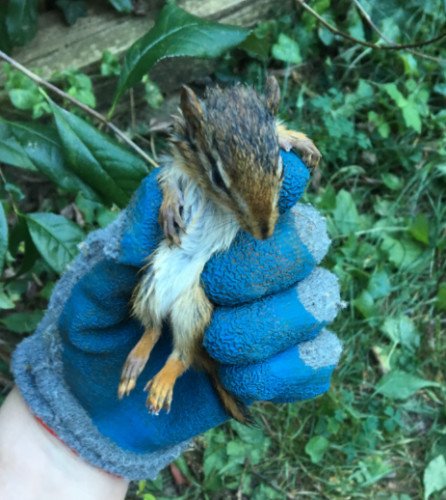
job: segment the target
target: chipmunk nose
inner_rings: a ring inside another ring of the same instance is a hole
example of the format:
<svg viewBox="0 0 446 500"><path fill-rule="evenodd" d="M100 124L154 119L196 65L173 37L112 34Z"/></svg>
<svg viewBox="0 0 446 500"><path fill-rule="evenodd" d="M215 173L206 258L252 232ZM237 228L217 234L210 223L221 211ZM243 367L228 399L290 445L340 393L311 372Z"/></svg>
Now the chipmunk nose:
<svg viewBox="0 0 446 500"><path fill-rule="evenodd" d="M261 233L260 239L264 240L268 238L272 235L273 231L273 227L267 222L265 222L260 224L260 235Z"/></svg>

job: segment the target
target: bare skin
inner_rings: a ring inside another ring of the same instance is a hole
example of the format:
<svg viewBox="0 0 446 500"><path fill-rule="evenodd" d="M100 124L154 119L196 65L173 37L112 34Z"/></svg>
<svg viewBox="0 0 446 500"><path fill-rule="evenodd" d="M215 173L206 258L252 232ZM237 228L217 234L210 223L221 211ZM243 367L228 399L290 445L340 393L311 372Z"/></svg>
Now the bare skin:
<svg viewBox="0 0 446 500"><path fill-rule="evenodd" d="M4 500L111 500L124 500L129 484L124 480L90 465L76 455L58 439L49 433L34 417L16 387L7 397L0 409L0 498Z"/></svg>

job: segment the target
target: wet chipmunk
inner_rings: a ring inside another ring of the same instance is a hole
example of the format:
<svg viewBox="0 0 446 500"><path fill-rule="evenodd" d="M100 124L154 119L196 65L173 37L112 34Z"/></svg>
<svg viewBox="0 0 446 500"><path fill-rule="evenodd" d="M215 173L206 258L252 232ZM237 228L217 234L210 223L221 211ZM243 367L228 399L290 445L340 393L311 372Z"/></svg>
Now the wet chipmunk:
<svg viewBox="0 0 446 500"><path fill-rule="evenodd" d="M317 166L321 155L311 140L301 133L285 129L275 117L280 102L280 90L275 77L268 77L263 95L259 96L252 88L237 85L223 90L216 88L207 91L205 99L201 101L189 87L183 87L181 94L181 116L177 117L171 139L171 156L165 157L158 176L163 195L159 218L165 237L151 256L133 295L133 313L143 324L146 331L128 356L122 371L118 394L120 398L130 393L148 360L152 349L160 337L163 320L169 320L173 336L173 350L162 369L144 387L148 391L147 406L152 413L170 409L176 379L191 366L203 369L208 373L227 413L239 421L246 423L249 419L249 414L244 405L222 386L218 374L218 362L209 356L203 346L204 332L211 319L214 307L204 292L201 282L201 274L206 263L212 255L229 247L240 229L247 231L260 240L268 239L273 233L278 217L278 203L284 172L279 149L297 149L308 167Z"/></svg>

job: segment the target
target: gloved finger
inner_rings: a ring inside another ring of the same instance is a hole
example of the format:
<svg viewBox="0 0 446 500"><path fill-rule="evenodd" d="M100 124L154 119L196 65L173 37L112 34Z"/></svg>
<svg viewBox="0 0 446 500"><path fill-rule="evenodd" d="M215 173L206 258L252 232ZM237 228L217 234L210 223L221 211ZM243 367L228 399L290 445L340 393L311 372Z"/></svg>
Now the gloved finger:
<svg viewBox="0 0 446 500"><path fill-rule="evenodd" d="M281 150L280 152L282 157L284 172L283 184L279 199L279 212L284 213L298 202L304 192L309 179L309 171L299 157L293 151L287 152Z"/></svg>
<svg viewBox="0 0 446 500"><path fill-rule="evenodd" d="M147 259L156 248L163 236L158 221L159 210L162 200L162 193L157 180L158 170L154 170L144 179L132 198L128 206L122 213L120 217L120 248L118 252L117 259L120 263L137 267L142 267L147 263Z"/></svg>
<svg viewBox="0 0 446 500"><path fill-rule="evenodd" d="M141 267L146 264L148 256L153 252L163 236L158 223L158 214L162 199L162 193L157 182L157 175L159 171L155 170L143 180L127 208L121 216L120 229L122 234L121 243L118 259L121 263ZM292 152L287 153L282 151L282 155L284 167L284 180L279 202L279 211L284 212L295 204L302 195L309 178L308 170L300 159Z"/></svg>
<svg viewBox="0 0 446 500"><path fill-rule="evenodd" d="M91 353L113 352L120 345L132 338L135 344L142 333L143 329L139 321L134 318L130 318L130 299L132 292L138 281L139 275L136 268L117 264L113 259L102 259L85 274L74 286L68 298L60 297L66 301L59 319L59 330L65 341L84 351Z"/></svg>
<svg viewBox="0 0 446 500"><path fill-rule="evenodd" d="M327 234L325 219L310 205L297 204L289 211L281 216L272 237L264 241L257 240L245 232L239 232L231 247L225 252L213 256L205 266L202 278L206 294L216 305L233 305L248 302L291 286L308 276L316 265L321 262L329 247L330 241Z"/></svg>
<svg viewBox="0 0 446 500"><path fill-rule="evenodd" d="M204 346L212 357L223 364L245 364L264 360L292 346L315 337L325 325L332 322L342 305L340 297L338 281L334 274L323 268L316 268L308 277L297 285L284 291L261 299L252 303L230 308L217 308L205 333Z"/></svg>
<svg viewBox="0 0 446 500"><path fill-rule="evenodd" d="M225 387L246 402L256 401L290 402L312 398L327 391L329 387L330 378L341 354L342 344L336 335L324 328L317 337L286 350L260 363L247 365L227 365L220 367L220 376Z"/></svg>

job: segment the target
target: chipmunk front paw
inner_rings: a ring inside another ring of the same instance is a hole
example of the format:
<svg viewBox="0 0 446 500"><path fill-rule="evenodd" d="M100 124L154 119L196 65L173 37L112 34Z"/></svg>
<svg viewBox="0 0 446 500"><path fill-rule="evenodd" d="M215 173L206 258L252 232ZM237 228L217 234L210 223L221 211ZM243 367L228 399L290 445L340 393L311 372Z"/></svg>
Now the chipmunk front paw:
<svg viewBox="0 0 446 500"><path fill-rule="evenodd" d="M180 235L186 231L184 223L181 215L181 211L183 207L183 198L182 193L178 190L174 190L167 192L163 192L163 201L160 208L159 215L159 222L169 246L175 245L179 247L181 246L181 237Z"/></svg>
<svg viewBox="0 0 446 500"><path fill-rule="evenodd" d="M287 152L294 148L302 155L302 159L308 168L313 168L317 167L322 156L320 152L311 139L309 139L304 133L286 129L284 126L280 125L277 127L279 147Z"/></svg>

